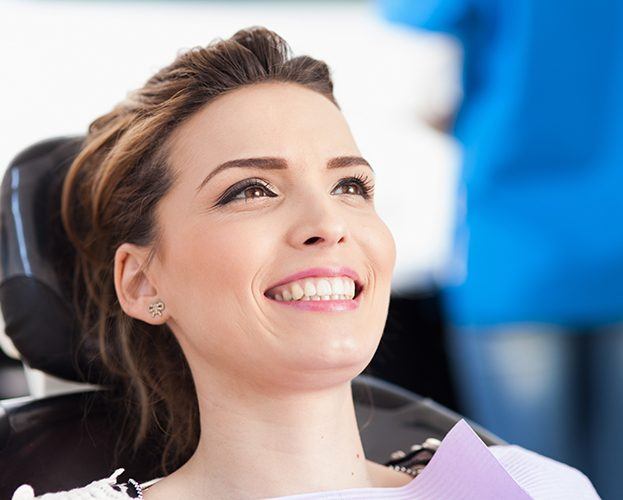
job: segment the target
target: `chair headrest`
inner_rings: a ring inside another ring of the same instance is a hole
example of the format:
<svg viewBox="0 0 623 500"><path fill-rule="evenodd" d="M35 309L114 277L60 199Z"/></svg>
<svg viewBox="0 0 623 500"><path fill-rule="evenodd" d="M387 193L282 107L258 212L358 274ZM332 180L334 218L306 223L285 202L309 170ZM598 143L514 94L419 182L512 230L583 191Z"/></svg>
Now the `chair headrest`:
<svg viewBox="0 0 623 500"><path fill-rule="evenodd" d="M60 215L60 205L62 185L69 166L81 147L83 137L65 137L40 142L20 153L11 163L5 173L0 190L0 305L5 322L5 331L29 366L68 380L98 383L102 370L95 344L79 343L79 334L75 311L72 304L72 285L75 251L63 228Z"/></svg>

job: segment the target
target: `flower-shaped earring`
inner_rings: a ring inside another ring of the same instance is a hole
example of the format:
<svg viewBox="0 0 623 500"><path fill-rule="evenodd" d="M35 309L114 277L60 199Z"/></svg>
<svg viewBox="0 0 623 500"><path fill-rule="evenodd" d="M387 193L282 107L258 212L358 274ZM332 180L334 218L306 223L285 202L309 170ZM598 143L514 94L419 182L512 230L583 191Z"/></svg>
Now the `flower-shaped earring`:
<svg viewBox="0 0 623 500"><path fill-rule="evenodd" d="M162 311L163 311L165 307L164 303L160 300L156 302L149 305L149 311L154 318L162 316Z"/></svg>

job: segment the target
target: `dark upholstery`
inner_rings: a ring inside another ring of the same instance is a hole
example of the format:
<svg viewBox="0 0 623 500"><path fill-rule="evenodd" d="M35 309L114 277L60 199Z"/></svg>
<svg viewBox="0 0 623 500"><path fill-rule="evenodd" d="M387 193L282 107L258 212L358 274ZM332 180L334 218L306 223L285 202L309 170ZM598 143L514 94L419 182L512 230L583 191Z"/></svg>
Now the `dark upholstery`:
<svg viewBox="0 0 623 500"><path fill-rule="evenodd" d="M81 144L81 138L60 138L42 142L30 147L15 158L6 171L0 190L0 305L5 323L5 330L28 365L67 380L97 382L101 380L101 369L98 365L95 345L82 345L79 352L77 348L78 333L71 303L71 289L74 251L67 239L60 220L60 205L61 185L68 168Z"/></svg>
<svg viewBox="0 0 623 500"><path fill-rule="evenodd" d="M80 146L81 138L60 138L37 144L18 156L7 169L1 188L0 210L0 304L6 324L6 331L28 365L65 379L98 383L103 373L95 347L87 344L78 348L79 333L71 303L71 275L74 253L62 229L59 213L61 184L68 167ZM77 487L109 475L118 467L127 468L122 480L132 477L140 481L151 479L151 473L158 461L159 442L149 442L134 458L122 457L113 464L112 450L118 431L116 426L117 408L105 402L104 391L89 391L37 399L27 397L0 401L0 499L9 498L16 487L23 483L32 484L36 493ZM353 383L353 391L363 444L368 458L384 464L392 451L408 448L430 437L442 438L461 417L428 399L372 377L360 376ZM486 444L504 443L496 437L472 424Z"/></svg>

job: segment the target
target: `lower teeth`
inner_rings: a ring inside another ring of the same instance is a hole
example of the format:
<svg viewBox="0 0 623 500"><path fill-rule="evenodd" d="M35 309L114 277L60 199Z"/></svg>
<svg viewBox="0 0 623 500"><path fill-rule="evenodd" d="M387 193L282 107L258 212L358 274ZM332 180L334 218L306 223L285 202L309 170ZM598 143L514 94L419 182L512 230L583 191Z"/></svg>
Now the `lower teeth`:
<svg viewBox="0 0 623 500"><path fill-rule="evenodd" d="M310 296L304 296L299 300L304 301L316 301L337 300L349 300L350 298L344 295L338 296L340 295L326 296L319 296L315 295L315 296L308 297Z"/></svg>
<svg viewBox="0 0 623 500"><path fill-rule="evenodd" d="M337 300L352 300L353 297L348 296L344 295L333 295L319 296L315 295L313 296L304 296L300 299L296 300L297 299L284 300L287 301L316 301ZM274 298L279 301L284 301L283 297L279 295Z"/></svg>

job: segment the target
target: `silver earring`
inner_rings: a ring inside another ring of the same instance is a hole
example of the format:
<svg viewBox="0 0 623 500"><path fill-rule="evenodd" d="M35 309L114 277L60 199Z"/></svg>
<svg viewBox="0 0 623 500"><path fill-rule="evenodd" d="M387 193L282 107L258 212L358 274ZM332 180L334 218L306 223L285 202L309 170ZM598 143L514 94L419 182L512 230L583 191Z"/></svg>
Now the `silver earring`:
<svg viewBox="0 0 623 500"><path fill-rule="evenodd" d="M149 311L154 318L162 316L162 311L163 311L165 307L164 303L160 300L156 302L149 305Z"/></svg>

